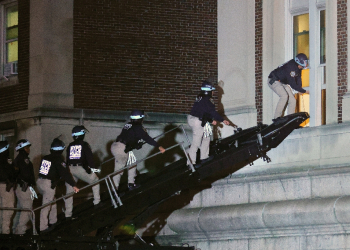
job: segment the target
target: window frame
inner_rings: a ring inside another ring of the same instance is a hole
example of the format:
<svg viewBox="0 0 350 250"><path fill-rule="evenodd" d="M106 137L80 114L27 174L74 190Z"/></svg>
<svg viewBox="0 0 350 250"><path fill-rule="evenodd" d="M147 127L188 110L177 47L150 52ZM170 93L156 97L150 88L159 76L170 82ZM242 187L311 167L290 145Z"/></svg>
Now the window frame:
<svg viewBox="0 0 350 250"><path fill-rule="evenodd" d="M310 118L309 125L310 127L319 126L324 124L325 118L321 115L326 111L322 112L322 100L321 93L322 89L327 89L324 75L326 63L322 64L320 62L320 14L322 10L326 10L325 3L314 3L309 2L308 8L296 9L290 9L290 4L289 0L286 0L286 38L286 60L293 58L294 46L294 33L293 20L294 16L305 14L309 13L309 46L310 68L310 86L304 88L310 91L309 108L310 106Z"/></svg>
<svg viewBox="0 0 350 250"><path fill-rule="evenodd" d="M18 1L16 0L9 0L5 1L0 2L0 10L1 34L0 39L1 37L0 44L1 55L0 58L0 88L15 85L19 83L18 80L18 74L10 74L7 76L5 76L5 67L7 59L6 56L7 58L6 43L7 45L6 34L7 29L6 26L6 9L13 6L18 5ZM11 39L15 41L17 39ZM18 42L18 37L17 40Z"/></svg>

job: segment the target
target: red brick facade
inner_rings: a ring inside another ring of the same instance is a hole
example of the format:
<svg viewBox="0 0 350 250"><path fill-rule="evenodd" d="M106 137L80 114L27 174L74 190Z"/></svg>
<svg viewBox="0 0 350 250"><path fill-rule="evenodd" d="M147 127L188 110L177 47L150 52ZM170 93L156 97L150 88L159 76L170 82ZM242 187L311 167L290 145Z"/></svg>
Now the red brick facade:
<svg viewBox="0 0 350 250"><path fill-rule="evenodd" d="M263 9L262 11L263 0L255 0L255 100L257 112L257 122L262 122L263 114L262 104L263 102L262 81L263 83L262 74L262 67L263 63L262 59L263 47L263 25L262 21Z"/></svg>
<svg viewBox="0 0 350 250"><path fill-rule="evenodd" d="M200 89L201 81L208 77L217 77L217 0L190 0L174 1L152 0L147 1L131 0L118 1L108 0L74 0L74 59L73 78L74 104L75 108L114 110L129 110L137 107L152 112L187 113Z"/></svg>
<svg viewBox="0 0 350 250"><path fill-rule="evenodd" d="M19 85L4 87L0 89L0 114L24 110L28 108L29 82L29 16L29 0L22 0L18 2L19 17L18 38L19 50L18 69Z"/></svg>
<svg viewBox="0 0 350 250"><path fill-rule="evenodd" d="M337 0L337 20L338 52L338 110L338 123L342 123L342 102L343 96L347 91L347 53L348 47L347 42L347 0Z"/></svg>

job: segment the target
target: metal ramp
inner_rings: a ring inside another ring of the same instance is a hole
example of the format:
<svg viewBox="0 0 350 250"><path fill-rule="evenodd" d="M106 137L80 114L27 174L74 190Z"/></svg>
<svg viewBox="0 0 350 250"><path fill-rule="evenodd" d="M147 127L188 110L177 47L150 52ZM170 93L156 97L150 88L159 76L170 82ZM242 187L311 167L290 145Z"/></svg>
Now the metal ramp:
<svg viewBox="0 0 350 250"><path fill-rule="evenodd" d="M101 203L95 208L90 200L74 207L73 214L74 220L65 220L64 215L59 215L57 226L52 231L35 237L55 241L73 237L77 239L93 238L108 242L117 242L117 238L113 234L114 228L131 227L131 233L140 238L132 227L138 227L152 214L159 204L176 195L181 195L181 191L196 187L204 180L209 184L230 174L253 162L260 157L269 162L269 158L266 154L269 150L276 147L295 129L308 118L308 114L304 112L290 115L279 119L270 125L259 124L254 127L240 131L229 137L215 141L211 146L210 153L214 158L196 169L186 165L187 159L183 158L169 165L155 175L145 178L140 183L140 188L127 192L121 197L115 191L109 175L105 178L109 191L101 193ZM86 236L95 231L95 237ZM150 247L146 243L144 247Z"/></svg>

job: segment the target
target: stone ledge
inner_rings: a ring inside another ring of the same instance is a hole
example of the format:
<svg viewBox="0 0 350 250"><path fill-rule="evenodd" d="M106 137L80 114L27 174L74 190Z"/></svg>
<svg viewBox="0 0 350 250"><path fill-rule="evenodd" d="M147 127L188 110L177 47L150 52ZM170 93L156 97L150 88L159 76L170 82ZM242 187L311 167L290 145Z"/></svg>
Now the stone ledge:
<svg viewBox="0 0 350 250"><path fill-rule="evenodd" d="M176 210L168 219L168 225L171 230L180 235L183 240L189 239L193 240L214 239L237 239L257 237L269 237L299 235L310 235L329 234L348 233L350 230L350 196L342 196L320 199L310 199L270 202L212 207Z"/></svg>

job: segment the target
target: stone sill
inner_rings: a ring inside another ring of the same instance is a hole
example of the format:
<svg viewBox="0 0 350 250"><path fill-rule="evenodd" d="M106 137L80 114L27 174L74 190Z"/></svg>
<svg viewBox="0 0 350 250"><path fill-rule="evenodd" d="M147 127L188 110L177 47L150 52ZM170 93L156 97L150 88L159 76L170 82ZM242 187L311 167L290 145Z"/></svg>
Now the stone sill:
<svg viewBox="0 0 350 250"><path fill-rule="evenodd" d="M192 241L255 238L266 237L275 237L297 235L312 235L350 233L350 212L349 208L350 200L350 196L341 196L321 199L308 199L271 202L213 207L189 209L177 210L167 219L169 228L178 235L180 235L183 241L190 240Z"/></svg>

